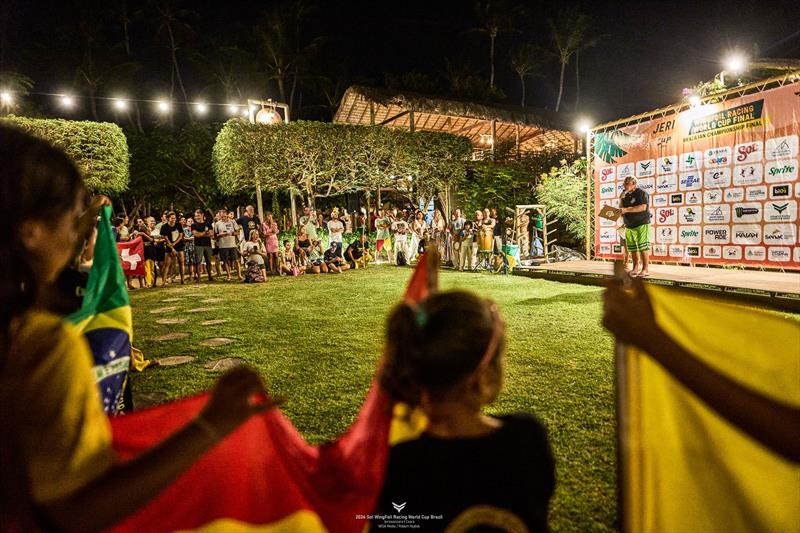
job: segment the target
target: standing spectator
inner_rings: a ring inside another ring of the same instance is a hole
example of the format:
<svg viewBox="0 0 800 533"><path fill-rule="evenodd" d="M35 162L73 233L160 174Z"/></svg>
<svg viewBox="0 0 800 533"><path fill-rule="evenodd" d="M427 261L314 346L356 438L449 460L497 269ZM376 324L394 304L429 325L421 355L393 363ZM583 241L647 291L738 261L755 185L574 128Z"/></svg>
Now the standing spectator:
<svg viewBox="0 0 800 533"><path fill-rule="evenodd" d="M199 277L199 265L196 259L194 241L194 235L191 227L194 223L194 219L190 218L181 217L182 228L184 233L184 237L183 240L185 244L184 252L185 258L184 266L189 268L188 269L189 278L197 280Z"/></svg>
<svg viewBox="0 0 800 533"><path fill-rule="evenodd" d="M624 192L621 199L621 209L625 228L626 248L633 261L632 269L630 273L631 277L648 277L648 252L650 248L649 235L650 224L649 201L649 194L638 186L636 178L629 176L624 179Z"/></svg>
<svg viewBox="0 0 800 533"><path fill-rule="evenodd" d="M179 226L175 212L169 212L167 222L161 227L160 232L166 246L166 253L164 267L162 274L162 285L166 285L168 276L170 278L170 282L174 282L174 275L171 270L175 267L179 270L181 283L184 284L184 264L183 266L184 257L183 229Z"/></svg>
<svg viewBox="0 0 800 533"><path fill-rule="evenodd" d="M477 256L478 252L482 251L481 242L483 239L485 242L484 219L484 215L482 210L476 210L475 215L475 219L473 222L473 239L472 262L473 264L477 264Z"/></svg>
<svg viewBox="0 0 800 533"><path fill-rule="evenodd" d="M459 253L457 266L459 271L463 271L466 265L467 270L472 270L473 266L473 248L474 236L473 223L470 221L465 221L456 238L459 245Z"/></svg>
<svg viewBox="0 0 800 533"><path fill-rule="evenodd" d="M461 209L457 208L453 211L449 234L450 242L450 256L452 265L455 269L460 267L460 245L461 247L460 233L463 228L466 219L463 217Z"/></svg>
<svg viewBox="0 0 800 533"><path fill-rule="evenodd" d="M152 221L150 234L153 239L153 241L155 248L155 256L156 270L154 274L154 279L153 286L157 286L158 278L163 275L165 265L166 249L165 239L160 232L160 228L153 217L150 217L149 222Z"/></svg>
<svg viewBox="0 0 800 533"><path fill-rule="evenodd" d="M521 257L528 257L530 252L530 220L527 209L519 214L517 221L518 241L520 248Z"/></svg>
<svg viewBox="0 0 800 533"><path fill-rule="evenodd" d="M503 253L502 247L503 245L503 223L501 219L498 214L497 209L493 208L491 211L491 216L494 221L493 232L493 248L496 253L501 254Z"/></svg>
<svg viewBox="0 0 800 533"><path fill-rule="evenodd" d="M391 250L392 250L391 233L392 220L387 214L385 209L380 209L379 216L375 222L377 230L376 251L376 263L379 262L382 250L386 249L386 257L389 262L393 262Z"/></svg>
<svg viewBox="0 0 800 533"><path fill-rule="evenodd" d="M267 212L266 219L262 225L264 236L266 252L267 254L270 273L278 273L278 262L279 244L278 237L279 229L272 212Z"/></svg>
<svg viewBox="0 0 800 533"><path fill-rule="evenodd" d="M323 257L325 263L328 268L328 272L333 273L342 273L342 271L350 269L341 256L335 242L331 242L330 247L324 252Z"/></svg>
<svg viewBox="0 0 800 533"><path fill-rule="evenodd" d="M300 269L295 255L292 249L292 243L288 240L284 240L284 246L279 255L279 272L281 276L290 275L297 276L305 272Z"/></svg>
<svg viewBox="0 0 800 533"><path fill-rule="evenodd" d="M148 217L146 220L138 218L133 232L132 233L133 238L141 238L143 243L145 268L144 287L152 287L154 284L155 268L154 270L155 260L155 250L154 239L151 235L151 228L148 223L152 220L153 227L156 223L152 217ZM142 278L139 278L141 287L142 282Z"/></svg>
<svg viewBox="0 0 800 533"><path fill-rule="evenodd" d="M404 218L398 218L392 221L392 229L394 233L394 241L395 263L400 266L406 265L409 260L408 239L409 226L407 222Z"/></svg>
<svg viewBox="0 0 800 533"><path fill-rule="evenodd" d="M160 216L160 221L156 224L155 229L159 234L162 226L167 223L168 219L169 211L163 211L161 217Z"/></svg>
<svg viewBox="0 0 800 533"><path fill-rule="evenodd" d="M120 217L116 217L111 221L112 227L112 234L114 237L116 242L123 242L122 233L122 228L124 228L124 219ZM126 235L125 241L128 240Z"/></svg>
<svg viewBox="0 0 800 533"><path fill-rule="evenodd" d="M331 219L327 225L329 233L329 237L331 245L335 244L337 248L337 252L340 257L342 256L343 246L343 240L342 235L344 231L344 225L339 219L338 208L334 208L331 214Z"/></svg>
<svg viewBox="0 0 800 533"><path fill-rule="evenodd" d="M244 243L243 248L243 254L246 260L247 272L245 278L245 282L265 282L266 278L265 259L266 253L264 245L260 238L258 229L254 229L250 231L250 240Z"/></svg>
<svg viewBox="0 0 800 533"><path fill-rule="evenodd" d="M205 215L200 208L195 210L195 219L191 229L195 239L195 258L198 265L203 260L205 261L207 274L209 282L213 281L212 270L212 246L211 239L214 235L214 231L211 224L205 220ZM199 275L196 281L199 281Z"/></svg>
<svg viewBox="0 0 800 533"><path fill-rule="evenodd" d="M366 231L366 210L362 207L355 216L355 232L358 233Z"/></svg>
<svg viewBox="0 0 800 533"><path fill-rule="evenodd" d="M237 221L243 232L243 238L245 242L250 241L250 231L257 229L261 226L261 222L258 217L254 213L254 208L251 204L245 207L245 212Z"/></svg>
<svg viewBox="0 0 800 533"><path fill-rule="evenodd" d="M424 213L418 209L415 212L415 216L411 226L412 235L411 246L411 254L409 258L409 262L415 259L419 252L421 242L424 242L425 236L428 231L428 226L424 218Z"/></svg>
<svg viewBox="0 0 800 533"><path fill-rule="evenodd" d="M218 214L218 220L213 224L213 229L216 240L219 258L226 274L226 281L231 281L233 268L236 268L238 279L242 280L241 272L238 257L238 249L236 243L237 226L234 220L229 217L227 210L222 209Z"/></svg>
<svg viewBox="0 0 800 533"><path fill-rule="evenodd" d="M344 235L348 235L352 234L353 230L353 216L344 208L343 213L342 220L345 226Z"/></svg>
<svg viewBox="0 0 800 533"><path fill-rule="evenodd" d="M430 229L431 236L436 246L441 258L446 261L449 253L446 246L447 242L446 235L447 227L447 223L440 209L435 209L433 218Z"/></svg>
<svg viewBox="0 0 800 533"><path fill-rule="evenodd" d="M304 227L307 235L311 240L318 240L317 230L321 225L321 221L318 219L317 212L307 205L304 209L304 213L299 220L299 227ZM298 236L300 231L298 227Z"/></svg>

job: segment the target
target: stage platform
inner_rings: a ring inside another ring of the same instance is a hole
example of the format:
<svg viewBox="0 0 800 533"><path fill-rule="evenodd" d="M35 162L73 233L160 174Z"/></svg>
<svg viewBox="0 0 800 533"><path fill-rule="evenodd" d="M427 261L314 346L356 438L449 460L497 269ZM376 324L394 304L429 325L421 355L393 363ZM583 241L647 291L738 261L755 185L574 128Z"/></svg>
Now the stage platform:
<svg viewBox="0 0 800 533"><path fill-rule="evenodd" d="M747 301L780 309L800 312L800 273L747 270L653 264L650 268L650 275L646 282L678 286L686 289L702 291L713 291L718 296ZM517 266L513 274L531 277L573 283L600 285L613 275L613 263L609 261L590 261L585 260L541 264L536 266Z"/></svg>

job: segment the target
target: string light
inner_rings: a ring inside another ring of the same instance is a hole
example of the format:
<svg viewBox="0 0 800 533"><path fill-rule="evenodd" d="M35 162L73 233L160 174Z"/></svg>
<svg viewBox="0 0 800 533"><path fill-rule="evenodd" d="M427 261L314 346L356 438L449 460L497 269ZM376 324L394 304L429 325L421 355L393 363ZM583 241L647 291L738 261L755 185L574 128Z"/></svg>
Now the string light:
<svg viewBox="0 0 800 533"><path fill-rule="evenodd" d="M123 111L127 109L128 105L126 100L117 98L113 101L115 109L119 111Z"/></svg>
<svg viewBox="0 0 800 533"><path fill-rule="evenodd" d="M228 107L228 111L230 115L235 115L239 113L239 108L237 105L233 104L229 104Z"/></svg>
<svg viewBox="0 0 800 533"><path fill-rule="evenodd" d="M171 107L170 103L166 101L160 100L161 101L157 101L157 108L160 113L164 114L169 112L171 108Z"/></svg>
<svg viewBox="0 0 800 533"><path fill-rule="evenodd" d="M11 92L9 91L4 91L0 92L0 103L1 103L6 106L9 106L13 104L13 96Z"/></svg>
<svg viewBox="0 0 800 533"><path fill-rule="evenodd" d="M74 99L72 96L68 95L62 95L60 99L61 106L67 109L71 109L74 107L75 103Z"/></svg>
<svg viewBox="0 0 800 533"><path fill-rule="evenodd" d="M199 102L195 104L195 105L197 113L201 115L205 115L208 111L208 107L207 103Z"/></svg>

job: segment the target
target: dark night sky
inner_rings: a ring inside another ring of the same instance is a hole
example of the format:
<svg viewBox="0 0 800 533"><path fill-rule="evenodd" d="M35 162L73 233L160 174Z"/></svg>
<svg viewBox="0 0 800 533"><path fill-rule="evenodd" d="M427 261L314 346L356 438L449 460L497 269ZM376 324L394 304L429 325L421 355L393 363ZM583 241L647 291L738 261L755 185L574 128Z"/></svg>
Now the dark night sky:
<svg viewBox="0 0 800 533"><path fill-rule="evenodd" d="M800 1L750 0L673 2L659 1L609 1L577 2L594 20L594 32L602 37L598 45L581 56L582 111L596 122L636 113L678 101L682 88L710 78L721 69L719 61L726 51L736 48L750 52L756 43L763 57L800 57ZM488 79L488 38L464 31L474 25L472 1L405 0L401 1L317 1L318 9L304 24L304 36L322 35L327 39L319 62L329 71L345 63L351 76L381 85L386 72L399 73L416 70L436 76L444 73L446 62L466 63ZM32 0L0 0L9 15L3 68L20 71L37 81L34 91L54 92L69 84L72 57L78 55L68 37L77 32L79 9L93 7L85 2L47 2ZM190 47L202 52L212 43L234 43L256 52L250 30L271 2L235 0L216 1L179 2L198 14ZM519 82L507 63L511 45L526 40L549 44L546 19L555 16L563 2L548 1L523 2L530 14L520 33L498 37L498 84L513 105L519 103ZM140 98L152 98L154 90L170 82L166 50L155 44L153 19L147 7L131 26L136 59L144 65L139 79L147 79L123 90ZM558 86L558 65L554 62L547 71L547 78L531 80L532 105L553 108ZM209 82L187 61L185 76L189 95L207 90ZM574 66L570 64L565 104L570 112L574 101ZM259 96L276 96L273 88L264 88ZM112 82L100 91L110 94ZM112 22L107 32L117 31Z"/></svg>

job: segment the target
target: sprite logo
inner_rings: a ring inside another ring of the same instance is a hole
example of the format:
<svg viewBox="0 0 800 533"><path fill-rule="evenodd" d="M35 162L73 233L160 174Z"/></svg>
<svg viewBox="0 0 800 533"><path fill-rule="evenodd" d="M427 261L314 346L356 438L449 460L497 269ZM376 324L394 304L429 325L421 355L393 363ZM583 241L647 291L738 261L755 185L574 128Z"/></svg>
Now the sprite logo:
<svg viewBox="0 0 800 533"><path fill-rule="evenodd" d="M782 167L778 168L770 168L769 173L772 176L780 175L785 174L789 174L794 172L795 168L794 166L787 164Z"/></svg>

